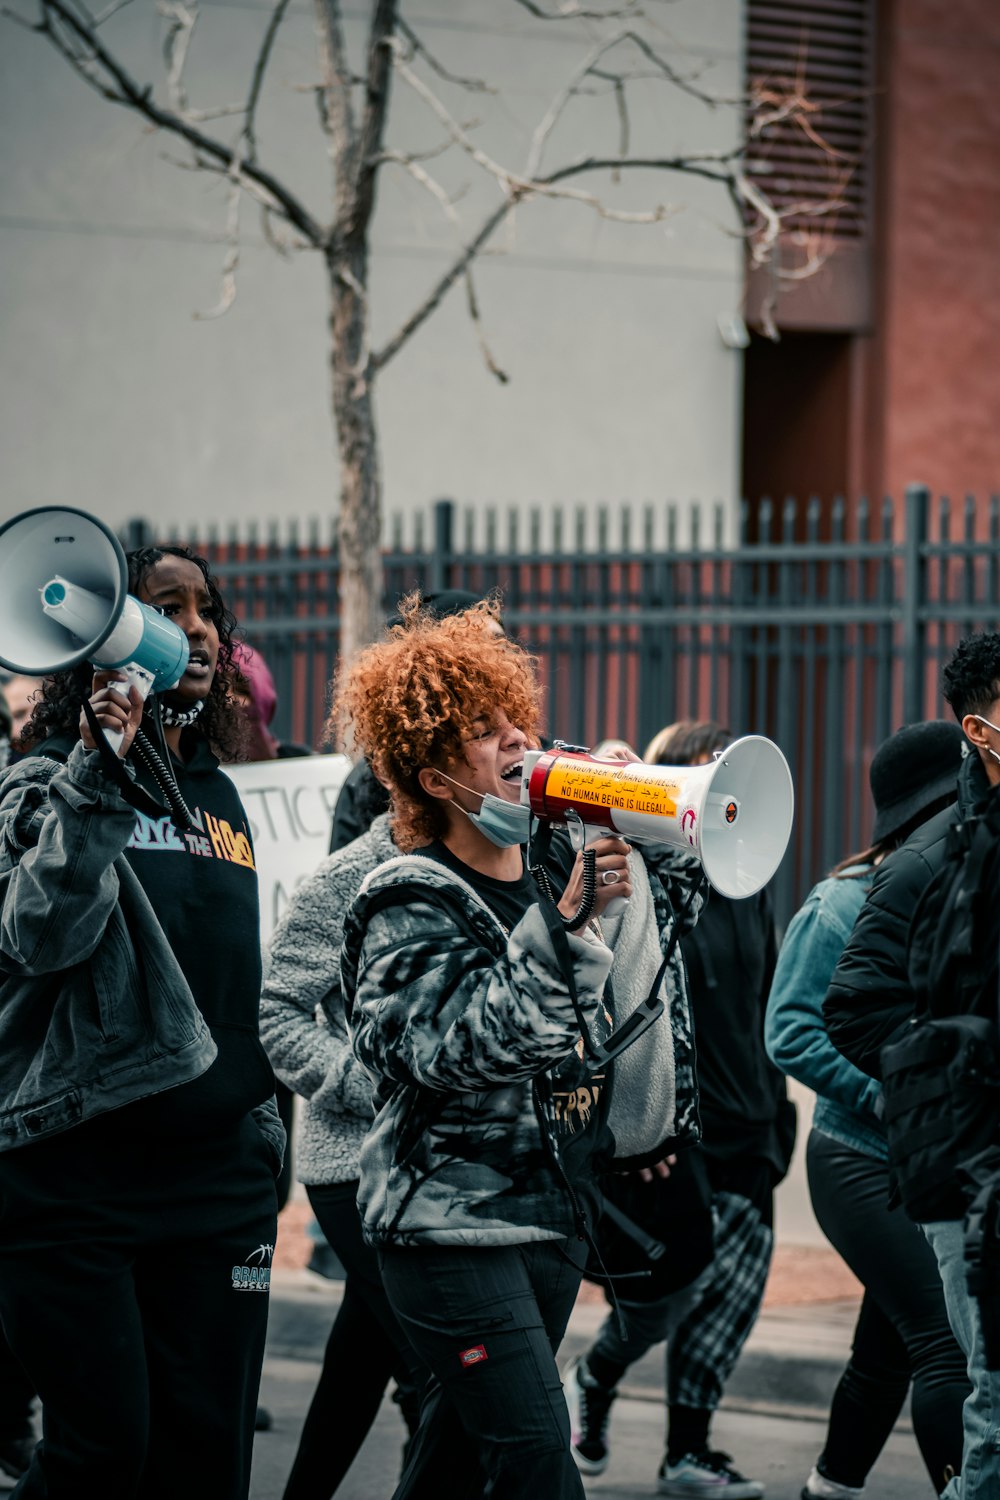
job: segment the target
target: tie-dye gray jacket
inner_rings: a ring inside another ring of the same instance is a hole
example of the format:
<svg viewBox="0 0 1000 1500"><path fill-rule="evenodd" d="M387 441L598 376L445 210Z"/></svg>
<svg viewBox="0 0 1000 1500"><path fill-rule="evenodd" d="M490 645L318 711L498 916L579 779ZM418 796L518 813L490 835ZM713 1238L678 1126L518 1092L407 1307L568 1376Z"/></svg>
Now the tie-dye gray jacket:
<svg viewBox="0 0 1000 1500"><path fill-rule="evenodd" d="M497 1245L571 1236L584 1230L579 1199L571 1184L590 1181L593 1151L648 1161L699 1137L693 1039L682 959L676 952L662 986L667 1014L611 1066L618 1078L591 1076L574 1009L540 909L533 905L509 935L471 886L437 861L413 854L388 861L370 874L346 918L341 972L355 1052L373 1079L375 1120L362 1148L359 1203L367 1239L373 1244L426 1242ZM599 1042L647 996L674 918L664 887L633 854L633 898L615 929L614 950L594 934L569 935L578 999L594 1040Z"/></svg>

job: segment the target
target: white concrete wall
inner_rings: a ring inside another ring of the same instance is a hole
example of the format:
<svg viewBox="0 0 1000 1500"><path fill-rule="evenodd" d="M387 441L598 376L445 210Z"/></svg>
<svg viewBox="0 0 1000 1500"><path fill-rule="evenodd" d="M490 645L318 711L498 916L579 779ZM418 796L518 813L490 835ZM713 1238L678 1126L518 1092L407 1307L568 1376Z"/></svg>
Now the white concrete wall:
<svg viewBox="0 0 1000 1500"><path fill-rule="evenodd" d="M218 297L226 194L218 181L178 170L164 158L184 156L180 143L144 132L137 118L91 93L44 42L6 20L0 23L0 449L4 456L0 518L48 500L81 504L116 524L133 515L187 521L330 515L338 502L326 364L327 305L321 265L314 255L279 259L262 241L256 209L246 204L238 299L228 317L198 320ZM378 398L388 511L411 511L444 494L469 506L733 499L738 485L741 356L723 345L717 323L740 306L743 257L728 202L719 190L694 178L642 175L617 186L594 183L617 207L669 200L679 212L657 227L625 227L568 204L532 203L477 269L479 297L493 351L512 381L501 389L484 368L459 290L385 372ZM588 45L587 35L535 21L512 0L409 0L402 11L450 68L496 81L502 93L476 96L438 85L459 117L482 119L475 138L494 156L520 165L537 121ZM330 173L307 85L317 78L311 6L295 0L276 50L259 124L263 160L289 179L318 217L327 217ZM450 260L453 233L426 193L399 171L383 175L374 236L373 281L376 345L394 330ZM191 52L189 94L198 106L240 99L271 6L262 0L205 0ZM742 0L680 0L649 7L659 22L658 44L719 94L734 94L741 81ZM731 145L734 117L647 85L635 122L634 148L659 151ZM160 26L152 0L133 0L106 32L141 79L161 79ZM608 98L577 105L553 140L553 163L594 146L615 150L615 109ZM470 184L459 208L471 229L497 190L454 153L427 166L453 189ZM442 132L408 91L397 85L388 145L436 144ZM353 42L360 37L368 5L350 6Z"/></svg>

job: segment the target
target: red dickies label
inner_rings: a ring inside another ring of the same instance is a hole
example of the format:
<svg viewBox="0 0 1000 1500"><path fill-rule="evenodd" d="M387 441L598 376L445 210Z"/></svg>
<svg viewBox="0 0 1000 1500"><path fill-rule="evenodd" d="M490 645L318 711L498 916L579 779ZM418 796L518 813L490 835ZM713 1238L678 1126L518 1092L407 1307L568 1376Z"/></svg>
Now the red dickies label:
<svg viewBox="0 0 1000 1500"><path fill-rule="evenodd" d="M464 1367L469 1367L483 1361L487 1360L488 1356L484 1345L481 1344L460 1352L459 1356L460 1362Z"/></svg>

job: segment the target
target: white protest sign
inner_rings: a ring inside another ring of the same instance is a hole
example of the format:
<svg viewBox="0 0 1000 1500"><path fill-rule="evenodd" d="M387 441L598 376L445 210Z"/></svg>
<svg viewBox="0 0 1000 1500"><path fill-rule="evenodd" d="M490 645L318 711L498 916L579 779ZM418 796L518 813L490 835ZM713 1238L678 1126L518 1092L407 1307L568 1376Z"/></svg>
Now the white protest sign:
<svg viewBox="0 0 1000 1500"><path fill-rule="evenodd" d="M342 785L352 765L345 755L317 755L257 762L223 767L236 785L250 821L259 881L262 941L268 940L295 887L315 870L321 859L328 853L333 810Z"/></svg>

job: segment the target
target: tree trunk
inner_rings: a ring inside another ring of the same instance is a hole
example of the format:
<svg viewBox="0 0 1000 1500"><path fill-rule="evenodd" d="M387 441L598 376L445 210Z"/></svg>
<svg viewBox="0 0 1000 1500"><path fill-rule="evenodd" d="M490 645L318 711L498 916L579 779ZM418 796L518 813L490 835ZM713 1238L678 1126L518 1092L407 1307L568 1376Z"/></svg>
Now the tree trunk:
<svg viewBox="0 0 1000 1500"><path fill-rule="evenodd" d="M370 359L367 298L367 258L362 250L351 254L334 250L328 256L331 293L331 344L332 404L340 465L341 486L338 528L341 614L340 661L349 662L359 648L376 638L382 623L381 486Z"/></svg>

